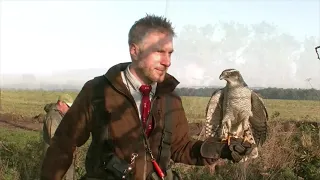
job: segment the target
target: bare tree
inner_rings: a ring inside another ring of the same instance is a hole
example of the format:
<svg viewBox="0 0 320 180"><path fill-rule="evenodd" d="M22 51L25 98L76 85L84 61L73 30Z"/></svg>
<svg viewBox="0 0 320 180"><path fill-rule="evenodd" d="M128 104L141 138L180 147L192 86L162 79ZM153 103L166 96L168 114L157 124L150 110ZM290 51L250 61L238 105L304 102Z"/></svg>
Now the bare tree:
<svg viewBox="0 0 320 180"><path fill-rule="evenodd" d="M320 47L320 46L316 46L318 47L315 47L316 55L317 53L317 57L320 61L320 58L318 50Z"/></svg>
<svg viewBox="0 0 320 180"><path fill-rule="evenodd" d="M313 87L311 83L309 82L313 79L311 78L307 78L306 80L312 89L313 89Z"/></svg>

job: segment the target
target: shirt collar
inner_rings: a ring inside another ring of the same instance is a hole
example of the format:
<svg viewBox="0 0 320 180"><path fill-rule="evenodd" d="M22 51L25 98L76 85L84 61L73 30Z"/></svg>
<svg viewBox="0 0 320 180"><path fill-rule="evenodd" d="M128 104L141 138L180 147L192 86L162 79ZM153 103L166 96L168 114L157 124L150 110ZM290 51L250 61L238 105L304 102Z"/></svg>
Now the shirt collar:
<svg viewBox="0 0 320 180"><path fill-rule="evenodd" d="M141 87L142 83L138 80L137 79L131 72L129 69L130 67L130 65L128 65L124 73L125 73L126 76L129 82L134 89L136 91L140 92L139 89ZM152 87L151 94L154 95L156 90L157 84L156 82L155 82L151 84Z"/></svg>

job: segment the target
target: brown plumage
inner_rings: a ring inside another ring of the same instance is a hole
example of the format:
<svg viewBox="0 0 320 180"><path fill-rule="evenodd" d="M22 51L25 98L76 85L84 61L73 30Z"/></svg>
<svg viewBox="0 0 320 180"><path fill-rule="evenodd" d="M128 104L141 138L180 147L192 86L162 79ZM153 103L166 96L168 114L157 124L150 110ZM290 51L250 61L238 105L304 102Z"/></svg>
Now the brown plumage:
<svg viewBox="0 0 320 180"><path fill-rule="evenodd" d="M253 91L249 89L238 70L232 69L226 69L221 74L219 78L228 82L225 87L214 92L211 97L206 108L205 137L214 136L221 138L229 143L229 139L231 136L240 137L253 144L261 145L265 142L267 134L267 127L268 113L261 97ZM258 150L256 146L249 157L256 158L258 155Z"/></svg>

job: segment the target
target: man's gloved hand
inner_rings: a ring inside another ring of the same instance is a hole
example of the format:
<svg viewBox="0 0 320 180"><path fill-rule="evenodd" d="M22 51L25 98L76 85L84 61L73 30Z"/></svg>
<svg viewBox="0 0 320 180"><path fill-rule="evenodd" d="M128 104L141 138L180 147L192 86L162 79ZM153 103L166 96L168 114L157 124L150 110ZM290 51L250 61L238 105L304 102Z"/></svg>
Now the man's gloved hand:
<svg viewBox="0 0 320 180"><path fill-rule="evenodd" d="M226 146L228 150L227 144L223 142L222 143L220 138L209 137L209 138L204 141L200 148L200 153L202 157L206 158L215 159L219 159L221 157L221 153L223 149L225 149Z"/></svg>
<svg viewBox="0 0 320 180"><path fill-rule="evenodd" d="M220 158L232 160L234 162L240 162L244 155L247 155L251 153L253 149L253 147L250 143L246 142L243 143L243 139L239 138L233 138L235 137L230 138L230 146L228 146L226 142L222 142L220 138L219 138L209 137L211 138L206 139L201 146L200 151L201 156L208 158L216 159Z"/></svg>
<svg viewBox="0 0 320 180"><path fill-rule="evenodd" d="M252 151L254 147L253 145L246 141L244 143L242 138L238 138L232 137L230 139L230 143L229 148L227 145L227 149L223 149L221 153L221 158L226 158L235 162L240 162L244 155L249 155Z"/></svg>

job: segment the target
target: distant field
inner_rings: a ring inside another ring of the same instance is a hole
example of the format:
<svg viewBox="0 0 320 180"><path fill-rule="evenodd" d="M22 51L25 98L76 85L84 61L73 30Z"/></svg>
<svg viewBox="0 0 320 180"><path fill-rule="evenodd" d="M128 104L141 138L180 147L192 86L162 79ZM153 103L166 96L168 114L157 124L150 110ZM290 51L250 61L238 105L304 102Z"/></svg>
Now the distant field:
<svg viewBox="0 0 320 180"><path fill-rule="evenodd" d="M43 108L46 103L55 102L60 92L40 91L1 91L1 113L12 113L20 115L27 117L31 117L39 114L44 112ZM287 120L320 121L320 101L294 100L280 100L266 99L265 101L271 120ZM182 97L184 107L188 118L190 122L196 121L203 120L205 116L205 108L210 97L189 97ZM76 97L78 93L72 92L68 92L71 96Z"/></svg>
<svg viewBox="0 0 320 180"><path fill-rule="evenodd" d="M61 93L59 92L45 91L1 91L1 113L11 113L18 114L23 116L30 117L34 116L40 113L44 113L44 112L43 108L46 103L56 102L59 94ZM65 92L70 94L71 96L75 98L77 94L78 93L72 92Z"/></svg>

